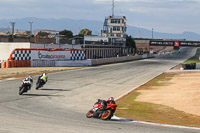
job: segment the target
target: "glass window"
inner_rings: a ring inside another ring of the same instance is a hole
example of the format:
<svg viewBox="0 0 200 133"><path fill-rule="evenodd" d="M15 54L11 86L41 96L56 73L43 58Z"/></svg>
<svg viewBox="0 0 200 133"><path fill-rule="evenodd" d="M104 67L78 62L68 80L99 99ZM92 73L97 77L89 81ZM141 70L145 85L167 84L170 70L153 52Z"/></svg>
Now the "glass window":
<svg viewBox="0 0 200 133"><path fill-rule="evenodd" d="M113 29L113 31L120 31L120 27L118 26L114 26Z"/></svg>

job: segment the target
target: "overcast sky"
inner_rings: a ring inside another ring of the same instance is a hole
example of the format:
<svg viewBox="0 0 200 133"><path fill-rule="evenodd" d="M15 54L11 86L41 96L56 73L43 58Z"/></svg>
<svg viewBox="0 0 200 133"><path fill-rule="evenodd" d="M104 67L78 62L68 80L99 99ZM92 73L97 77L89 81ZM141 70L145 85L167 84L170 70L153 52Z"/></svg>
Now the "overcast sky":
<svg viewBox="0 0 200 133"><path fill-rule="evenodd" d="M128 21L128 25L136 26L141 28L154 29L154 31L168 33L181 33L185 31L195 32L200 34L200 0L115 0L115 15L125 15ZM98 20L103 22L105 17L112 14L112 0L0 0L0 19L15 18L33 17L44 18L62 18L81 19Z"/></svg>

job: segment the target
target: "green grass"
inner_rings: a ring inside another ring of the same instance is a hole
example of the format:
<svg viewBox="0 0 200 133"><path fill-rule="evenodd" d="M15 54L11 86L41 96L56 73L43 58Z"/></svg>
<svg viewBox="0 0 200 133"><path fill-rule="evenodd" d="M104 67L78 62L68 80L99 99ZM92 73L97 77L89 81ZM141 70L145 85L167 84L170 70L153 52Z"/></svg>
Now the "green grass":
<svg viewBox="0 0 200 133"><path fill-rule="evenodd" d="M140 93L136 90L116 101L118 107L115 114L119 117L121 117L134 120L145 121L157 123L167 124L178 125L188 126L195 127L200 127L200 117L195 115L188 114L182 111L175 110L175 109L164 105L152 104L154 103L139 102L135 101L138 95L139 97ZM153 89L154 86L160 85L158 86L165 85L163 81L169 80L175 75L173 74L164 74L160 76L151 81L140 88L138 89Z"/></svg>
<svg viewBox="0 0 200 133"><path fill-rule="evenodd" d="M191 57L190 59L185 61L184 63L200 63L200 59L199 61L200 55L200 49L197 49L197 51L195 55L196 56Z"/></svg>
<svg viewBox="0 0 200 133"><path fill-rule="evenodd" d="M147 89L156 89L153 87L158 86L163 86L168 85L164 82L167 81L168 81L172 79L175 75L176 74L170 73L168 74L162 74L158 76L152 80L141 86L140 89L144 88Z"/></svg>

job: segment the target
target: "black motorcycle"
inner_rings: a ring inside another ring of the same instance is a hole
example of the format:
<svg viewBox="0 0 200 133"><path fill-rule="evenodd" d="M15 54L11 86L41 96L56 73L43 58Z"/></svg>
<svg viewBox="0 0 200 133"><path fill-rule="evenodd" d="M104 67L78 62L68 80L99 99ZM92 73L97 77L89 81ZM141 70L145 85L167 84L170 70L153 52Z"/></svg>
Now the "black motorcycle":
<svg viewBox="0 0 200 133"><path fill-rule="evenodd" d="M36 90L37 90L42 87L43 87L43 86L45 83L42 79L38 78L38 80L36 84Z"/></svg>
<svg viewBox="0 0 200 133"><path fill-rule="evenodd" d="M23 81L20 87L19 88L19 95L21 95L31 89L31 81Z"/></svg>

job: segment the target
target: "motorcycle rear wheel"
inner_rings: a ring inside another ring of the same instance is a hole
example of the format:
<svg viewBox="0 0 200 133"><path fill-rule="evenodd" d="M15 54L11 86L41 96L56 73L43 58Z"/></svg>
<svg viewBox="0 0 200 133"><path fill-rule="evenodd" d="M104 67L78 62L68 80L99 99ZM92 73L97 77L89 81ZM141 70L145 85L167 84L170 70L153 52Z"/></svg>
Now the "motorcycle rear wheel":
<svg viewBox="0 0 200 133"><path fill-rule="evenodd" d="M102 113L101 118L103 120L110 120L113 115L113 112L110 110L106 110Z"/></svg>
<svg viewBox="0 0 200 133"><path fill-rule="evenodd" d="M93 116L94 112L93 110L89 110L87 114L86 115L87 118L91 118Z"/></svg>

